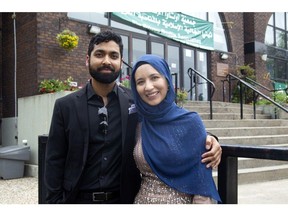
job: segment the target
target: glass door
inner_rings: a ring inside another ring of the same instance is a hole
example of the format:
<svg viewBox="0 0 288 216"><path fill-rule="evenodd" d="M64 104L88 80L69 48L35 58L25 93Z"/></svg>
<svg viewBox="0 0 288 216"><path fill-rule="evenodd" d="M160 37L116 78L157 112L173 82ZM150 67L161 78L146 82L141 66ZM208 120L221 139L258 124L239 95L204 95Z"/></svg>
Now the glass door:
<svg viewBox="0 0 288 216"><path fill-rule="evenodd" d="M183 76L184 78L183 87L187 92L188 90L188 98L189 100L193 100L193 98L195 98L195 90L191 90L194 85L193 81L191 84L191 80L187 72L188 72L188 69L191 68L195 69L195 51L192 49L187 48L183 48ZM194 92L194 95L191 94L193 94Z"/></svg>

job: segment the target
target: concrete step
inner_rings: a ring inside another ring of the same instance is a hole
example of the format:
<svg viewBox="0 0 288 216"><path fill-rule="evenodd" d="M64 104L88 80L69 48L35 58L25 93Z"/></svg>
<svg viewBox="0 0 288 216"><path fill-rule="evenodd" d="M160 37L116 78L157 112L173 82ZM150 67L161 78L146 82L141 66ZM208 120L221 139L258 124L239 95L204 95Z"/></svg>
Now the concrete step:
<svg viewBox="0 0 288 216"><path fill-rule="evenodd" d="M277 180L288 179L288 163L286 164L279 165L273 166L269 166L253 168L239 169L238 167L238 183L239 185L246 184L257 183L262 182L273 181ZM213 177L216 184L218 184L218 177L217 179L218 174L217 170L213 170Z"/></svg>
<svg viewBox="0 0 288 216"><path fill-rule="evenodd" d="M226 136L224 137L243 136L250 136L269 135L276 135L274 134L281 135L287 135L288 133L288 126L275 126L273 127L267 126L263 127L238 127L214 128L210 128L207 130L213 134L217 134L217 136L221 137Z"/></svg>
<svg viewBox="0 0 288 216"><path fill-rule="evenodd" d="M224 120L226 119L218 120L216 121L212 119L213 120L207 119L203 119L204 125L205 123L206 128L222 128L241 127L252 127L271 126L271 127L278 126L288 126L288 120L276 119L257 119L255 122L255 119L249 119L229 120Z"/></svg>
<svg viewBox="0 0 288 216"><path fill-rule="evenodd" d="M239 120L241 119L240 112L238 113L213 113L213 120ZM204 113L198 112L198 113L204 121L210 119L210 113ZM256 116L257 119L270 119L271 117L269 115L265 114L261 114ZM244 112L243 117L243 119L254 119L254 115L252 114L245 114Z"/></svg>
<svg viewBox="0 0 288 216"><path fill-rule="evenodd" d="M240 113L240 108L238 107L215 107L215 105L212 109L213 113L228 113L226 112L233 113ZM210 107L208 106L196 106L193 105L189 106L185 106L186 109L190 111L200 112L205 113L210 113ZM251 108L244 108L243 111L244 113L249 114L253 114L253 109ZM256 114L262 114L263 112L262 110L258 109L257 111L256 109Z"/></svg>
<svg viewBox="0 0 288 216"><path fill-rule="evenodd" d="M261 146L266 145L283 144L287 143L288 138L288 134L282 134L280 135L269 135L249 136L234 136L228 137L222 136L224 137L218 136L218 138L220 143L223 144L232 144L254 145L258 146L257 145Z"/></svg>
<svg viewBox="0 0 288 216"><path fill-rule="evenodd" d="M288 178L288 163L286 164L274 166L267 166L255 168L239 169L238 170L238 183L241 184L245 184L257 182L261 182L279 180Z"/></svg>
<svg viewBox="0 0 288 216"><path fill-rule="evenodd" d="M240 109L240 104L238 103L233 103L217 101L212 101L212 107L235 107ZM209 108L210 104L210 101L192 101L188 100L190 101L186 101L186 103L184 103L184 107L195 106L208 106ZM243 104L243 108L253 108L253 105L251 104Z"/></svg>
<svg viewBox="0 0 288 216"><path fill-rule="evenodd" d="M263 166L267 167L272 166L284 165L288 165L288 161L269 160L263 159L245 158L244 158L238 158L238 169L256 168L263 167Z"/></svg>
<svg viewBox="0 0 288 216"><path fill-rule="evenodd" d="M240 104L223 102L212 102L213 114L213 120L210 119L210 103L201 101L189 101L183 106L189 110L198 112L202 118L205 125L208 131L218 136L220 144L229 144L255 146L288 147L287 141L288 139L288 120L280 119L271 119L271 115L264 112L262 108L256 107L256 119L254 119L253 110L253 105L243 105L243 119L240 118ZM279 180L288 178L288 162L284 161L267 160L248 158L238 158L238 184L243 184ZM216 182L217 182L217 170L213 170L213 175Z"/></svg>

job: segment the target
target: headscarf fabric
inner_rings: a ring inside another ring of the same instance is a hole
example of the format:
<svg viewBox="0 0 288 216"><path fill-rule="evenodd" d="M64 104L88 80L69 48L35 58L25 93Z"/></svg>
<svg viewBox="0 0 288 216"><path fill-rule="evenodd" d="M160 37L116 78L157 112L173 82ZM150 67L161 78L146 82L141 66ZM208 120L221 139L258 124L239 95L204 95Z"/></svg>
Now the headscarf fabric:
<svg viewBox="0 0 288 216"><path fill-rule="evenodd" d="M168 64L163 58L152 54L148 54L139 58L133 68L131 78L131 87L136 107L142 126L141 125L142 146L145 159L155 174L167 185L183 193L207 196L221 202L219 195L212 176L212 168L207 169L205 164L201 163L201 155L206 151L205 146L207 133L203 123L198 113L189 111L185 109L178 107L175 102L175 92L171 74ZM151 106L143 101L136 90L135 75L137 68L144 64L149 64L165 77L168 83L168 90L166 98L159 104L155 106Z"/></svg>

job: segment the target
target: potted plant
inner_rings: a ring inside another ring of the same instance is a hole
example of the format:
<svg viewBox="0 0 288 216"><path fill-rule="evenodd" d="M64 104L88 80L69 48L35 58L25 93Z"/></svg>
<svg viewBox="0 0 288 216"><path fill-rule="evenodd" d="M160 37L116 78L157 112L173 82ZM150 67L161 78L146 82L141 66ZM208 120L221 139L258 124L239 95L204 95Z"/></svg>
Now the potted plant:
<svg viewBox="0 0 288 216"><path fill-rule="evenodd" d="M255 76L255 69L250 66L250 64L244 65L246 64L239 66L236 69L237 74L236 74L238 77L243 79L247 77L248 78L255 81L256 77ZM240 86L236 85L232 93L232 102L234 103L238 103L240 102L239 87ZM245 90L245 99L244 103L246 104L250 104L253 100L253 90L252 90L248 88L248 89ZM247 80L245 80L249 83L251 81Z"/></svg>
<svg viewBox="0 0 288 216"><path fill-rule="evenodd" d="M180 107L183 107L185 103L188 99L187 100L188 92L184 89L177 89L177 93L176 97L177 103Z"/></svg>
<svg viewBox="0 0 288 216"><path fill-rule="evenodd" d="M58 79L46 79L40 82L38 89L39 89L39 93L43 94L48 93L52 93L62 91L73 91L77 89L77 87L71 85L73 78L72 77L68 77L64 82Z"/></svg>
<svg viewBox="0 0 288 216"><path fill-rule="evenodd" d="M127 76L120 79L120 84L127 88L128 88L132 87L130 85L130 77L128 74Z"/></svg>
<svg viewBox="0 0 288 216"><path fill-rule="evenodd" d="M62 33L57 34L56 39L60 47L61 47L68 51L71 51L78 46L79 38L74 32L69 30L70 29L66 29L61 32Z"/></svg>

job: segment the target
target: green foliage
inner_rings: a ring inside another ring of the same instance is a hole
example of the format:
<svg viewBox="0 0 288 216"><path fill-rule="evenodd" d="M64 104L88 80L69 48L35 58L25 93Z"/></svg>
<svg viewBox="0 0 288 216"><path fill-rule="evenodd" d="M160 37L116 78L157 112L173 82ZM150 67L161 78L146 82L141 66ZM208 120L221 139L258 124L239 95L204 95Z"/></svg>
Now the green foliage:
<svg viewBox="0 0 288 216"><path fill-rule="evenodd" d="M188 99L187 100L188 92L184 89L177 89L177 96L176 94L177 99L177 103L181 106L183 106L183 105Z"/></svg>
<svg viewBox="0 0 288 216"><path fill-rule="evenodd" d="M120 84L127 88L128 88L132 87L130 85L130 77L128 74L127 76L120 79Z"/></svg>
<svg viewBox="0 0 288 216"><path fill-rule="evenodd" d="M66 79L68 80L62 81L58 79L46 79L40 82L39 87L39 93L43 94L46 93L52 93L62 91L73 91L77 89L77 87L71 86L71 81L72 83L73 79L71 76Z"/></svg>
<svg viewBox="0 0 288 216"><path fill-rule="evenodd" d="M281 91L277 91L271 94L271 99L272 99L276 102L283 105L288 104L288 97L286 93L287 92ZM271 103L271 102L263 98L260 98L257 102L256 104L259 105L270 105Z"/></svg>
<svg viewBox="0 0 288 216"><path fill-rule="evenodd" d="M241 78L243 78L247 77L255 81L256 77L255 76L255 69L250 66L250 64L246 65L242 65L237 67L237 76ZM243 94L245 104L249 104L253 102L253 90L242 85L244 96ZM234 103L239 103L240 101L240 88L237 84L234 89L232 91L232 97L231 101ZM246 80L247 83L251 82L248 80Z"/></svg>

